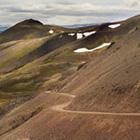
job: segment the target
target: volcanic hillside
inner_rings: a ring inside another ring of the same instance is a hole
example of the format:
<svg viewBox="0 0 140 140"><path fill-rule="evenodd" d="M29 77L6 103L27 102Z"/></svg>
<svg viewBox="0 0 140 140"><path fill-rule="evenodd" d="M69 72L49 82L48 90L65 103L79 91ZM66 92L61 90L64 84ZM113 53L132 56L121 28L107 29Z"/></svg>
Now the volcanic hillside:
<svg viewBox="0 0 140 140"><path fill-rule="evenodd" d="M140 16L136 16L127 20L111 23L106 23L99 25L71 29L53 25L44 25L40 22L32 19L21 22L0 34L0 105L1 109L0 130L0 139L3 140L74 140L114 140L118 139L127 140L138 140L140 136L140 83Z"/></svg>

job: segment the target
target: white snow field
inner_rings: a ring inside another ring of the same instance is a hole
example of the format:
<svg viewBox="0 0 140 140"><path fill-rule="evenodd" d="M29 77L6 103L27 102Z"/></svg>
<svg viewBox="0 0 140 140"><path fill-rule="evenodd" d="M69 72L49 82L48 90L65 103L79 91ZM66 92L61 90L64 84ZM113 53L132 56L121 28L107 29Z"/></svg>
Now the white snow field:
<svg viewBox="0 0 140 140"><path fill-rule="evenodd" d="M54 33L54 30L50 29L52 30L49 30L49 33L52 34Z"/></svg>
<svg viewBox="0 0 140 140"><path fill-rule="evenodd" d="M86 32L84 33L85 37L87 37L91 35L96 33L96 31L92 31L90 32Z"/></svg>
<svg viewBox="0 0 140 140"><path fill-rule="evenodd" d="M83 34L81 33L77 33L77 39L82 39L83 38Z"/></svg>
<svg viewBox="0 0 140 140"><path fill-rule="evenodd" d="M110 46L112 43L103 43L103 44L93 49L81 48L74 50L75 53L79 53L88 52L92 52L102 48Z"/></svg>
<svg viewBox="0 0 140 140"><path fill-rule="evenodd" d="M120 27L121 24L111 24L113 25L109 25L108 27L113 29L116 28Z"/></svg>
<svg viewBox="0 0 140 140"><path fill-rule="evenodd" d="M74 34L76 33L70 33L67 35L72 36L76 35Z"/></svg>

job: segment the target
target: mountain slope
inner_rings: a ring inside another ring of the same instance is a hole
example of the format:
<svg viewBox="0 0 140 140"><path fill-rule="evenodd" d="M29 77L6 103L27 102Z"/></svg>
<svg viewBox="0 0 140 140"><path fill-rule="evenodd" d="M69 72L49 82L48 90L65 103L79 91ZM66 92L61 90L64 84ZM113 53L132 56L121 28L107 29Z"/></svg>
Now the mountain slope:
<svg viewBox="0 0 140 140"><path fill-rule="evenodd" d="M108 51L101 55L94 61L90 64L86 66L86 68L81 69L78 73L73 76L73 80L69 82L67 86L65 87L64 88L64 92L70 92L74 94L78 94L79 95L71 107L75 110L75 109L80 110L97 110L108 111L106 110L116 111L131 112L136 111L136 112L140 110L139 99L140 87L139 83L140 77L140 70L139 72L140 66L140 42L139 37L140 33L140 29L139 29L133 33L129 34L123 38L111 47Z"/></svg>
<svg viewBox="0 0 140 140"><path fill-rule="evenodd" d="M101 53L107 49L100 49L96 51L89 53L75 53L74 50L84 47L90 49L95 48L104 43L112 42L110 43L115 44L127 34L133 34L133 32L137 31L139 27L139 16L137 16L125 21L113 23L108 23L95 26L86 27L74 29L67 29L62 27L56 26L44 25L38 21L32 20L27 20L17 24L6 31L2 33L0 38L2 42L4 42L3 37L9 39L9 35L13 41L9 41L5 43L0 43L0 54L1 58L0 65L0 92L1 96L6 95L19 95L17 96L26 95L31 95L38 90L42 89L44 87L51 89L55 88L61 89L65 82L66 77L70 76L74 72L80 69L87 63L93 59ZM57 76L55 82L51 82L52 76L58 75L62 75L58 78ZM115 25L120 24L119 28L109 28L109 25ZM82 36L81 35L85 33L90 35L78 39L78 35ZM32 39L32 37L28 39L25 37L30 34L34 35ZM19 36L14 33L17 29L20 32L16 32L21 35ZM34 30L36 33L36 35L32 32L29 30ZM49 33L50 29L54 31L54 33ZM91 33L94 31L96 33Z"/></svg>
<svg viewBox="0 0 140 140"><path fill-rule="evenodd" d="M38 21L32 20L23 21L1 35L0 54L1 58L0 63L0 105L1 109L0 126L0 140L14 140L18 139L25 140L42 140L46 139L49 140L53 139L58 140L94 140L117 140L121 139L126 140L138 140L140 135L140 101L140 70L140 16L136 16L126 20L113 23L108 23L87 27L73 29L69 29L57 26L44 25ZM14 36L15 28L20 32L20 38L16 33ZM80 49L87 50L89 51L76 51ZM27 30L34 30L33 33L26 31Z"/></svg>

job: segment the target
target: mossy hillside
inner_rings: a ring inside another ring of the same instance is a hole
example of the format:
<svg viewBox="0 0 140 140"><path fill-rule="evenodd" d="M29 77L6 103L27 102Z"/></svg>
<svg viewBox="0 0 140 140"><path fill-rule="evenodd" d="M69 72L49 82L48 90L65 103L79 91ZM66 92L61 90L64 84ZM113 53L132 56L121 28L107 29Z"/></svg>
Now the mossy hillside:
<svg viewBox="0 0 140 140"><path fill-rule="evenodd" d="M26 92L36 91L41 85L53 75L58 73L62 73L71 67L71 65L67 63L51 63L43 64L40 62L36 62L38 61L31 63L15 71L8 74L2 75L0 81L1 84L0 85L1 88L0 89L5 92L21 92L21 95L26 94ZM34 65L37 64L37 67ZM27 69L26 70L26 71L23 70Z"/></svg>
<svg viewBox="0 0 140 140"><path fill-rule="evenodd" d="M1 51L0 54L1 55L0 68L3 68L10 64L14 63L16 61L21 58L25 55L26 55L31 52L35 49L41 46L46 40L46 38L42 38L38 39L35 39L23 40L13 45L15 46L9 47L8 48Z"/></svg>

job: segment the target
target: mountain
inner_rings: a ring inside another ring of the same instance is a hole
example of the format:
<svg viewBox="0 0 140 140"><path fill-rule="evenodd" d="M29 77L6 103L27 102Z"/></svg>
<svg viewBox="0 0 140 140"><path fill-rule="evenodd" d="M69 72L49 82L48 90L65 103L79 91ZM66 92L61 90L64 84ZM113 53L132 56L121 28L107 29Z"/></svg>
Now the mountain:
<svg viewBox="0 0 140 140"><path fill-rule="evenodd" d="M55 25L46 25L36 20L30 19L19 23L0 34L0 105L1 109L0 114L0 140L14 140L18 139L25 140L49 140L53 139L58 140L112 140L118 139L129 140L138 140L140 136L140 99L139 97L140 89L140 16L139 15L126 20L110 23L104 23L100 25L93 25L75 28L68 28Z"/></svg>
<svg viewBox="0 0 140 140"><path fill-rule="evenodd" d="M69 28L73 28L86 27L97 25L98 24L75 24L71 25L64 25L63 27Z"/></svg>
<svg viewBox="0 0 140 140"><path fill-rule="evenodd" d="M0 24L0 32L6 31L5 30L9 27L5 26L1 26Z"/></svg>

